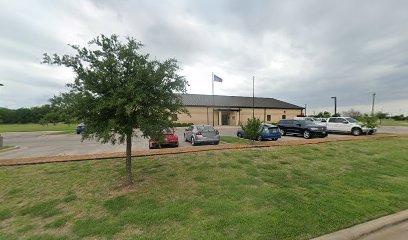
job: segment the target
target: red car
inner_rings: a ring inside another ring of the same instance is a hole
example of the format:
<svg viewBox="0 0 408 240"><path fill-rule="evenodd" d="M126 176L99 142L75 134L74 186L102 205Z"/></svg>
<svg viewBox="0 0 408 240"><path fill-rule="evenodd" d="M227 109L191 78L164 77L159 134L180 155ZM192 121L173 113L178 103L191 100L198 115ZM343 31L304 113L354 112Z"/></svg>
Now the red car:
<svg viewBox="0 0 408 240"><path fill-rule="evenodd" d="M162 134L164 138L162 143L159 145L164 146L169 146L178 147L179 145L179 143L178 138L173 129L166 129L162 131ZM156 148L159 146L158 142L152 139L149 139L149 149Z"/></svg>

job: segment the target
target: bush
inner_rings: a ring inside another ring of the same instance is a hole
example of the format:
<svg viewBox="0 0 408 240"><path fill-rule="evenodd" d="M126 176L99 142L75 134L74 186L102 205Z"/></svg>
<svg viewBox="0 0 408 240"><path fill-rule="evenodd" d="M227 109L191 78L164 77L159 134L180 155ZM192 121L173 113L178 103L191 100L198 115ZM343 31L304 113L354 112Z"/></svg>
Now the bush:
<svg viewBox="0 0 408 240"><path fill-rule="evenodd" d="M362 122L364 127L370 128L374 128L377 127L378 117L374 116L370 116L366 114L365 114L358 120Z"/></svg>
<svg viewBox="0 0 408 240"><path fill-rule="evenodd" d="M253 140L257 139L260 136L261 132L260 130L261 122L258 118L251 118L253 119L248 119L246 124L245 125L241 125L241 127L245 132L245 136L250 139Z"/></svg>

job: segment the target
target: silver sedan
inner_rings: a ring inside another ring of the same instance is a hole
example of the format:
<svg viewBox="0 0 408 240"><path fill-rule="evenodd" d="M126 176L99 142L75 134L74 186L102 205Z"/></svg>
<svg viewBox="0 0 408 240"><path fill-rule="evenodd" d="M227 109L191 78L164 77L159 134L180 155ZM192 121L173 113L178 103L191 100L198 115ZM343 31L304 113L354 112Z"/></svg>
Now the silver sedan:
<svg viewBox="0 0 408 240"><path fill-rule="evenodd" d="M184 138L186 142L190 142L194 146L200 143L206 143L219 144L220 140L220 136L218 130L216 130L213 126L207 125L193 125L186 129L185 128Z"/></svg>

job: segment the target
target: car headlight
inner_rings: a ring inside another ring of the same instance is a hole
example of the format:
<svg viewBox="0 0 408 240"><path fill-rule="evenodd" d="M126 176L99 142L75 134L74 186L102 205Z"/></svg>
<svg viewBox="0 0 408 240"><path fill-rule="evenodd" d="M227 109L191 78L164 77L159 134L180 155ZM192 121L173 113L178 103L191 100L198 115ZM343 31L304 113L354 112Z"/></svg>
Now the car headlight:
<svg viewBox="0 0 408 240"><path fill-rule="evenodd" d="M314 131L318 131L319 129L320 128L312 127L313 128L309 128Z"/></svg>

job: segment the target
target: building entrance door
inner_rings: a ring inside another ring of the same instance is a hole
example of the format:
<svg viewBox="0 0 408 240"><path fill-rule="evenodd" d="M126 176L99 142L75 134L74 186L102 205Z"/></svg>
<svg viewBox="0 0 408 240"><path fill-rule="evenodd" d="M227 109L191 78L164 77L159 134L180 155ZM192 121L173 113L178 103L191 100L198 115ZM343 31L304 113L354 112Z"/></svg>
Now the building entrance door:
<svg viewBox="0 0 408 240"><path fill-rule="evenodd" d="M221 121L222 119L221 125L229 125L229 113L225 112L222 112L222 117Z"/></svg>

